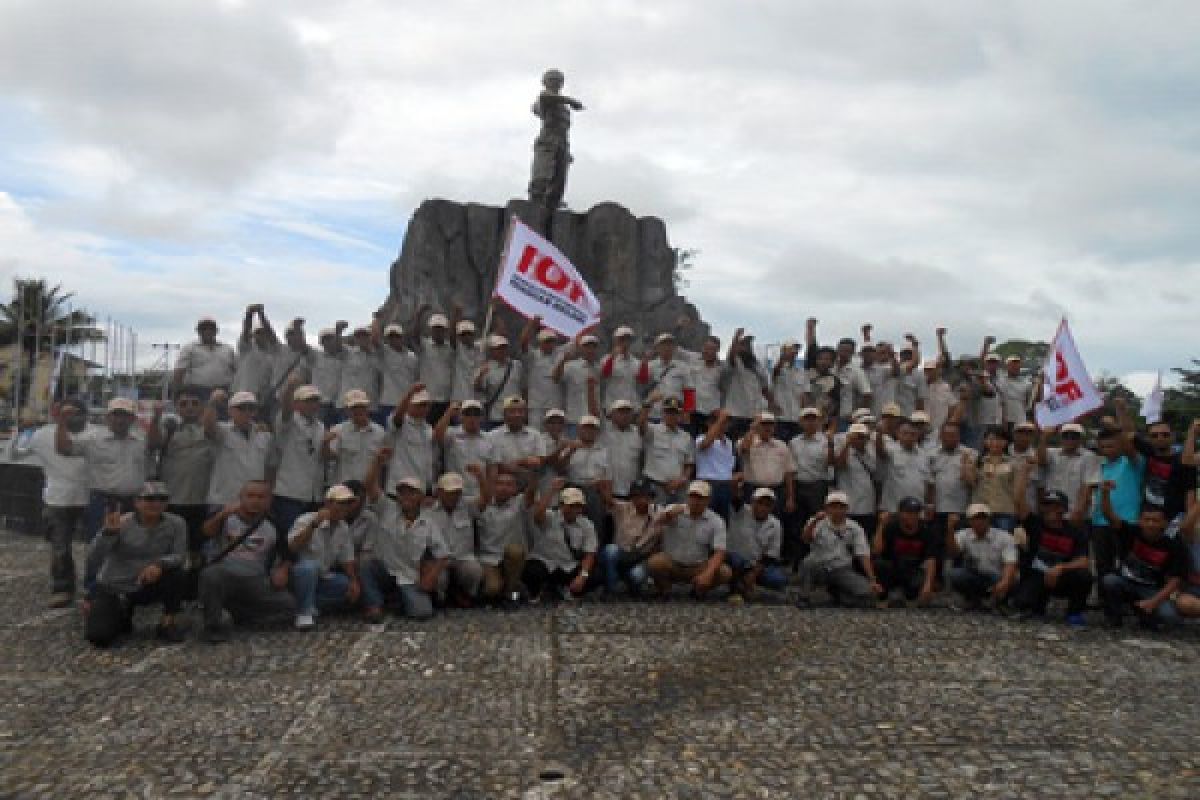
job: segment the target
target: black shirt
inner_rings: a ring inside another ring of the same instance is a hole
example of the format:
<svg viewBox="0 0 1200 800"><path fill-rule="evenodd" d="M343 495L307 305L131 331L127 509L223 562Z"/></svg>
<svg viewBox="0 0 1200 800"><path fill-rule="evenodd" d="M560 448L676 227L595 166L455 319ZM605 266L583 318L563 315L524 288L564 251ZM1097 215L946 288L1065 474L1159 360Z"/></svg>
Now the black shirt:
<svg viewBox="0 0 1200 800"><path fill-rule="evenodd" d="M1134 439L1137 450L1146 458L1143 494L1144 503L1165 508L1169 520L1186 511L1186 493L1196 487L1197 473L1195 468L1182 463L1181 456L1173 453L1165 457L1157 455L1148 440L1139 435Z"/></svg>
<svg viewBox="0 0 1200 800"><path fill-rule="evenodd" d="M885 527L883 533L883 550L880 558L898 563L920 563L930 558L937 558L940 552L940 539L927 524L922 520L914 534L906 534L902 531L898 520L892 519Z"/></svg>
<svg viewBox="0 0 1200 800"><path fill-rule="evenodd" d="M1188 563L1188 553L1180 537L1169 537L1162 533L1155 539L1148 538L1139 526L1124 524L1118 529L1121 558L1120 575L1141 584L1161 587L1171 578L1177 577L1182 578L1186 575Z"/></svg>
<svg viewBox="0 0 1200 800"><path fill-rule="evenodd" d="M1044 518L1039 515L1031 515L1024 521L1023 526L1028 536L1028 565L1032 567L1039 561L1047 568L1071 561L1083 556L1087 556L1089 551L1089 538L1084 530L1064 520L1062 527L1053 529L1047 527Z"/></svg>

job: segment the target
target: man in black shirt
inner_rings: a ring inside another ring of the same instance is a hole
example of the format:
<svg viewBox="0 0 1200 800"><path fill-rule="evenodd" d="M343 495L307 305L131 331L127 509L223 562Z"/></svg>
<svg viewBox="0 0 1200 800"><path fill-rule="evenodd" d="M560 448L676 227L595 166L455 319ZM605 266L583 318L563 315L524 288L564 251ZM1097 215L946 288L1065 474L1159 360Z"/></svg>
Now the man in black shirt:
<svg viewBox="0 0 1200 800"><path fill-rule="evenodd" d="M872 550L876 575L884 590L878 604L880 608L887 608L892 594L901 590L906 600L922 606L928 605L933 596L937 562L940 552L939 538L922 516L923 504L916 497L906 497L899 503L897 512L876 535Z"/></svg>
<svg viewBox="0 0 1200 800"><path fill-rule="evenodd" d="M1055 490L1047 493L1041 502L1041 513L1029 516L1017 530L1018 545L1027 553L1022 565L1022 576L1014 597L1014 605L1026 616L1041 617L1045 615L1048 599L1052 596L1068 597L1067 623L1077 629L1085 626L1083 614L1093 581L1089 568L1088 539L1086 532L1066 519L1069 500L1065 493Z"/></svg>
<svg viewBox="0 0 1200 800"><path fill-rule="evenodd" d="M1119 559L1117 571L1106 575L1101 580L1101 595L1104 602L1106 619L1111 627L1120 627L1124 612L1130 608L1137 614L1143 626L1152 629L1177 623L1180 618L1171 596L1180 588L1187 566L1187 553L1180 539L1166 535L1168 519L1163 507L1143 506L1137 526L1122 521L1113 510L1111 502L1112 481L1106 481L1100 486L1103 513L1117 536Z"/></svg>
<svg viewBox="0 0 1200 800"><path fill-rule="evenodd" d="M1187 464L1182 457L1174 452L1172 430L1166 422L1157 422L1149 426L1146 436L1132 434L1135 447L1146 459L1143 495L1143 503L1164 508L1169 524L1177 522L1195 500L1197 476L1196 468Z"/></svg>

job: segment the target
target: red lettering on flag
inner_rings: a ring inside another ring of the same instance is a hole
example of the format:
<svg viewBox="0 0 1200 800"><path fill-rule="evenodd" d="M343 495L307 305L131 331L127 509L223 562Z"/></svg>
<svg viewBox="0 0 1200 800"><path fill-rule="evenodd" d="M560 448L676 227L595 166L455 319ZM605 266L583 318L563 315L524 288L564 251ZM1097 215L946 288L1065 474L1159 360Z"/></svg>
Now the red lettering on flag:
<svg viewBox="0 0 1200 800"><path fill-rule="evenodd" d="M1055 394L1065 398L1069 402L1073 402L1082 398L1083 394L1077 383L1070 375L1069 369L1061 353L1056 352L1056 371Z"/></svg>

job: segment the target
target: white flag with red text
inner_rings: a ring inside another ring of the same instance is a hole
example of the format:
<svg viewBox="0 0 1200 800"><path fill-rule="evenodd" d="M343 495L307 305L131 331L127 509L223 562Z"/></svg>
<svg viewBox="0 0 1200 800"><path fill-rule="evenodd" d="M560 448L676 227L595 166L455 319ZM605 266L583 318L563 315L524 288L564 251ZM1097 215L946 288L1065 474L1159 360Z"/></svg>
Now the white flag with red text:
<svg viewBox="0 0 1200 800"><path fill-rule="evenodd" d="M1075 345L1065 318L1061 323L1051 345L1043 371L1043 398L1036 407L1036 420L1041 427L1057 426L1071 422L1103 406L1103 398L1091 380Z"/></svg>
<svg viewBox="0 0 1200 800"><path fill-rule="evenodd" d="M574 337L580 332L598 324L601 316L600 303L577 269L556 247L514 216L511 226L494 293L510 307L527 318L540 317L546 326L567 337Z"/></svg>

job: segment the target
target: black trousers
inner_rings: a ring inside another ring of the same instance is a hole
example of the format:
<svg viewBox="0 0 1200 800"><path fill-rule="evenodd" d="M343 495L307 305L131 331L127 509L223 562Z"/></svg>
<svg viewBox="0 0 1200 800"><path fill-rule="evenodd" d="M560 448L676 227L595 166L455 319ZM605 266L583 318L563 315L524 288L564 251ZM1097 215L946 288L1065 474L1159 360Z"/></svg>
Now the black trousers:
<svg viewBox="0 0 1200 800"><path fill-rule="evenodd" d="M1046 587L1043 573L1037 570L1029 569L1024 572L1014 593L1014 604L1018 609L1031 611L1041 614L1045 612L1049 598L1053 596L1068 598L1068 613L1084 612L1094 579L1089 571L1076 569L1065 571L1060 577L1053 588Z"/></svg>
<svg viewBox="0 0 1200 800"><path fill-rule="evenodd" d="M828 481L795 481L796 513L790 518L791 526L785 526L782 559L786 563L791 563L794 567L806 555L808 548L802 540L802 532L809 519L824 509L826 496L828 492Z"/></svg>
<svg viewBox="0 0 1200 800"><path fill-rule="evenodd" d="M99 647L108 646L122 634L131 630L134 607L141 605L163 604L163 614L177 614L183 601L184 585L184 575L181 569L165 569L157 582L144 586L134 593L122 593L100 585L96 586L91 597L91 608L87 616L85 626L85 636L89 642Z"/></svg>
<svg viewBox="0 0 1200 800"><path fill-rule="evenodd" d="M573 581L580 571L579 566L570 571L559 569L552 570L544 563L535 559L527 559L523 568L522 581L525 585L531 598L540 598L547 587L557 589L568 585ZM589 575L584 593L590 591L603 582L603 572L598 562Z"/></svg>
<svg viewBox="0 0 1200 800"><path fill-rule="evenodd" d="M916 600L925 581L925 568L923 562L909 561L897 561L881 559L874 559L874 568L877 580L883 588L885 597L895 590L901 590L907 600Z"/></svg>
<svg viewBox="0 0 1200 800"><path fill-rule="evenodd" d="M1092 525L1090 537L1096 574L1101 577L1116 571L1117 555L1117 535L1111 526Z"/></svg>

